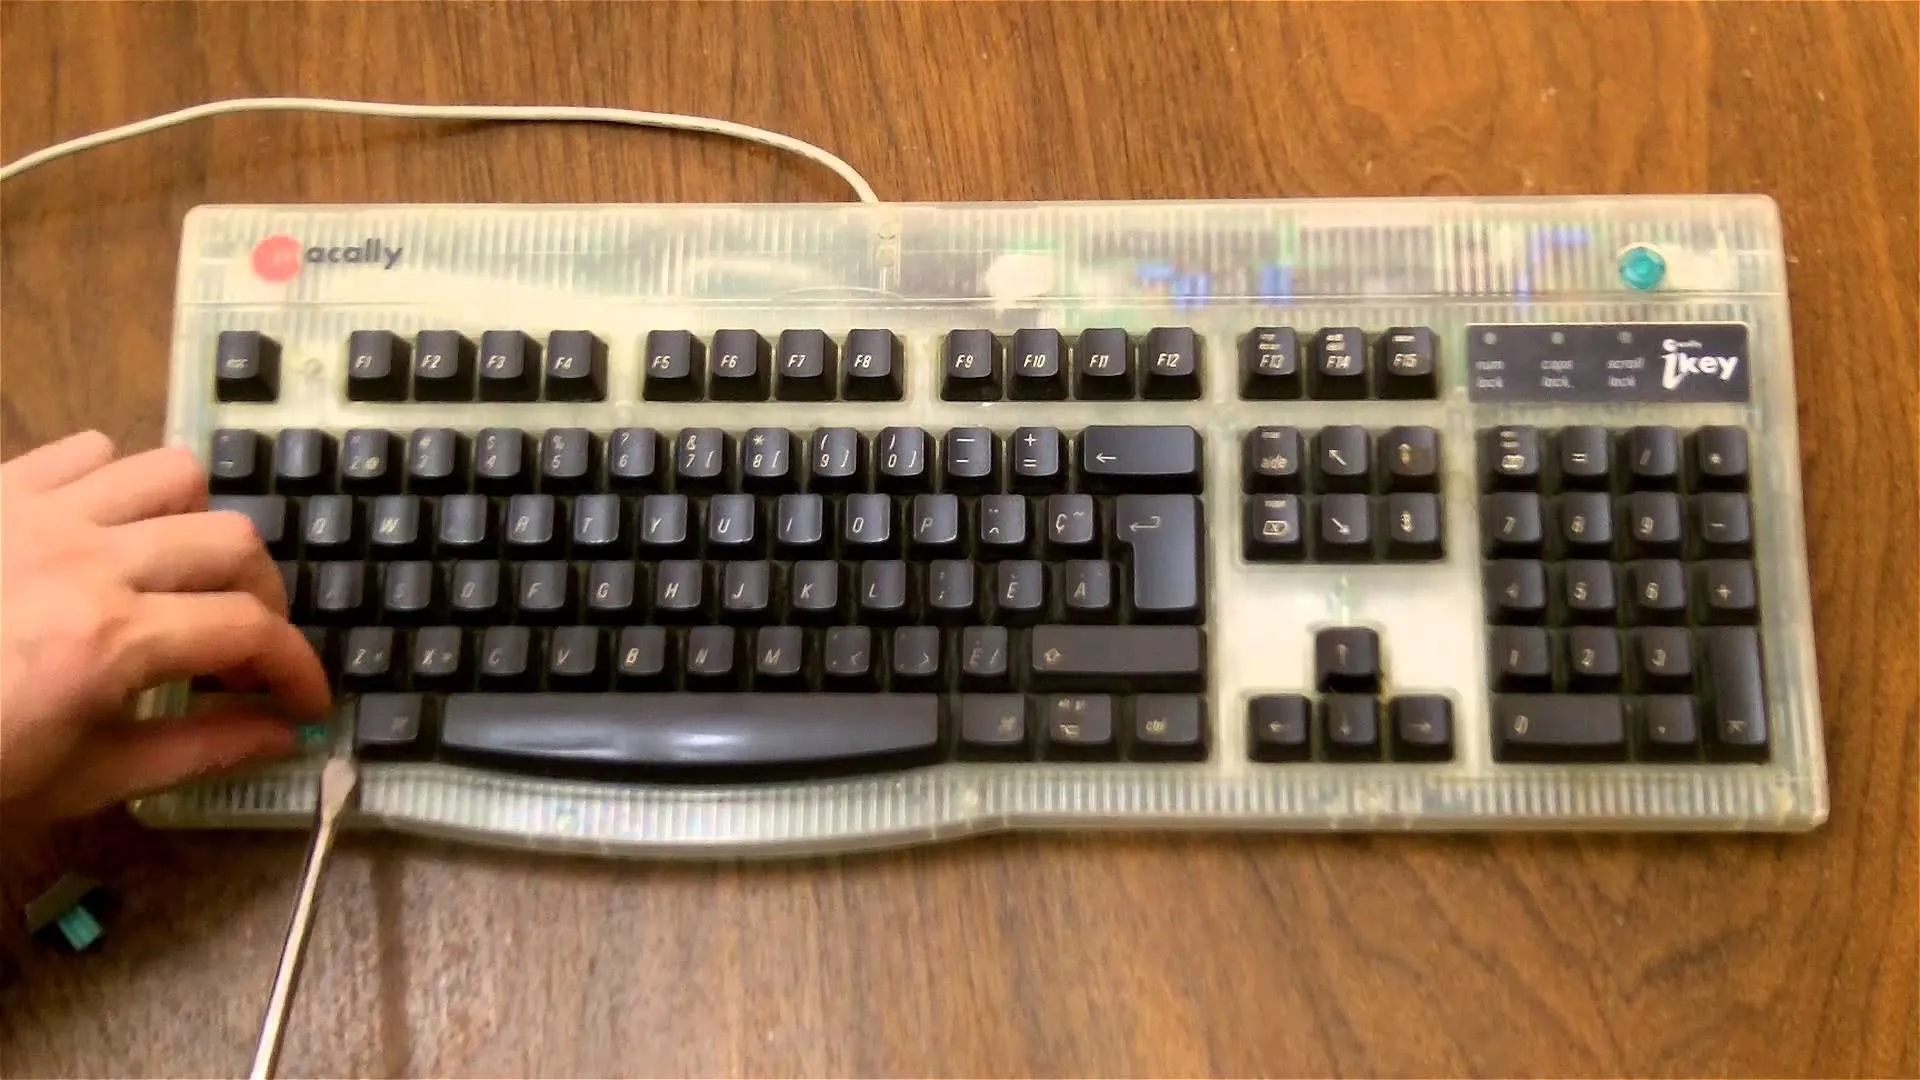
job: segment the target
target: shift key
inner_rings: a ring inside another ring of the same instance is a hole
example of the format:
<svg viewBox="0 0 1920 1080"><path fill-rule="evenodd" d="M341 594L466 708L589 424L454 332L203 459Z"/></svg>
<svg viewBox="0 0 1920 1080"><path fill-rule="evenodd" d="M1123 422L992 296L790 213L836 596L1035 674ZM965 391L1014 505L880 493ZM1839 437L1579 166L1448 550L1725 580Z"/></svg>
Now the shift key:
<svg viewBox="0 0 1920 1080"><path fill-rule="evenodd" d="M1090 689L1108 691L1124 688L1130 691L1196 691L1204 689L1206 659L1203 629L1192 626L1160 625L1112 626L1044 625L1035 627L1030 633L1029 672L1034 690Z"/></svg>

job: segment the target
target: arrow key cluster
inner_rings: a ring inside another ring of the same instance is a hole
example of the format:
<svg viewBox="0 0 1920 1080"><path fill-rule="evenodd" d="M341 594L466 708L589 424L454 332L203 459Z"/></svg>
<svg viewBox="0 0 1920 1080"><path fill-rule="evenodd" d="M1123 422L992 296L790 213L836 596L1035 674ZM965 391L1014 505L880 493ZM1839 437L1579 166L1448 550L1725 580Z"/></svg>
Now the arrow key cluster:
<svg viewBox="0 0 1920 1080"><path fill-rule="evenodd" d="M1335 425L1308 432L1293 427L1265 426L1252 429L1244 437L1242 553L1251 562L1312 562L1437 561L1445 556L1444 522L1438 489L1442 466L1440 434L1430 426L1403 426L1374 430L1355 425Z"/></svg>

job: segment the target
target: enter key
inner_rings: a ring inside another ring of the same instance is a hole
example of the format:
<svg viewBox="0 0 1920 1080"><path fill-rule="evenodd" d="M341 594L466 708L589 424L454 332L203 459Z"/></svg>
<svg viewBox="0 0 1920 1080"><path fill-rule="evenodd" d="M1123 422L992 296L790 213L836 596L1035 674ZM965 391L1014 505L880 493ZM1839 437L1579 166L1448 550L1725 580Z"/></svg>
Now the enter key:
<svg viewBox="0 0 1920 1080"><path fill-rule="evenodd" d="M1120 495L1115 501L1114 535L1130 554L1130 607L1135 618L1150 622L1195 622L1200 621L1204 555L1201 540L1199 499L1191 495Z"/></svg>

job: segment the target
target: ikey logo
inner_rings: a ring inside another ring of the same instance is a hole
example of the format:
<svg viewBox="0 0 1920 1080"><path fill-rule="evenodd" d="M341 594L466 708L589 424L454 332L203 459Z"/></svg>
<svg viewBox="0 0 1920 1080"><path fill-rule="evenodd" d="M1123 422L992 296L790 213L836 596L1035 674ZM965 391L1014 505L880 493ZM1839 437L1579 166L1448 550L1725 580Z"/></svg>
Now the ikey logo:
<svg viewBox="0 0 1920 1080"><path fill-rule="evenodd" d="M402 248L388 245L383 239L376 237L368 238L356 246L305 246L289 235L276 234L260 241L252 251L251 262L256 275L269 282L279 283L290 281L300 273L303 265L349 264L363 266L375 266L383 270L392 270L402 256Z"/></svg>
<svg viewBox="0 0 1920 1080"><path fill-rule="evenodd" d="M1704 347L1699 341L1667 339L1662 342L1664 356L1663 387L1669 391L1677 389L1688 376L1714 377L1723 382L1730 382L1740 362L1740 357L1715 355L1697 356L1687 350L1699 350Z"/></svg>

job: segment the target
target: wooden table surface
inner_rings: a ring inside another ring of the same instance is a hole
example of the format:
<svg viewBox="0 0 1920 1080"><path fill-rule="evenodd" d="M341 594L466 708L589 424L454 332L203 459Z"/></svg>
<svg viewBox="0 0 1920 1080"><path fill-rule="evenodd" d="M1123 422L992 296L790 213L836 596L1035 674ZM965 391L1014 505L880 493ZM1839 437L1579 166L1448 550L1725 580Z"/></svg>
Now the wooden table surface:
<svg viewBox="0 0 1920 1080"><path fill-rule="evenodd" d="M1829 724L1834 813L1823 830L1794 837L998 837L879 857L753 867L630 865L520 856L387 837L351 840L333 870L285 1060L290 1075L1907 1075L1920 1071L1916 1026L1916 313L1915 8L1890 5L773 6L100 4L0 6L4 155L201 100L257 93L600 104L707 113L781 129L836 149L896 200L1758 191L1779 199L1787 228L1822 698ZM714 139L613 129L452 126L279 115L207 121L39 169L6 185L1 279L5 453L93 424L136 446L159 438L178 223L197 202L840 200L847 194L828 173L773 152ZM299 837L155 836L111 820L54 841L13 839L12 888L59 860L113 882L126 903L101 954L64 959L9 944L16 975L0 997L0 1055L6 1075L219 1076L245 1070L304 843Z"/></svg>

